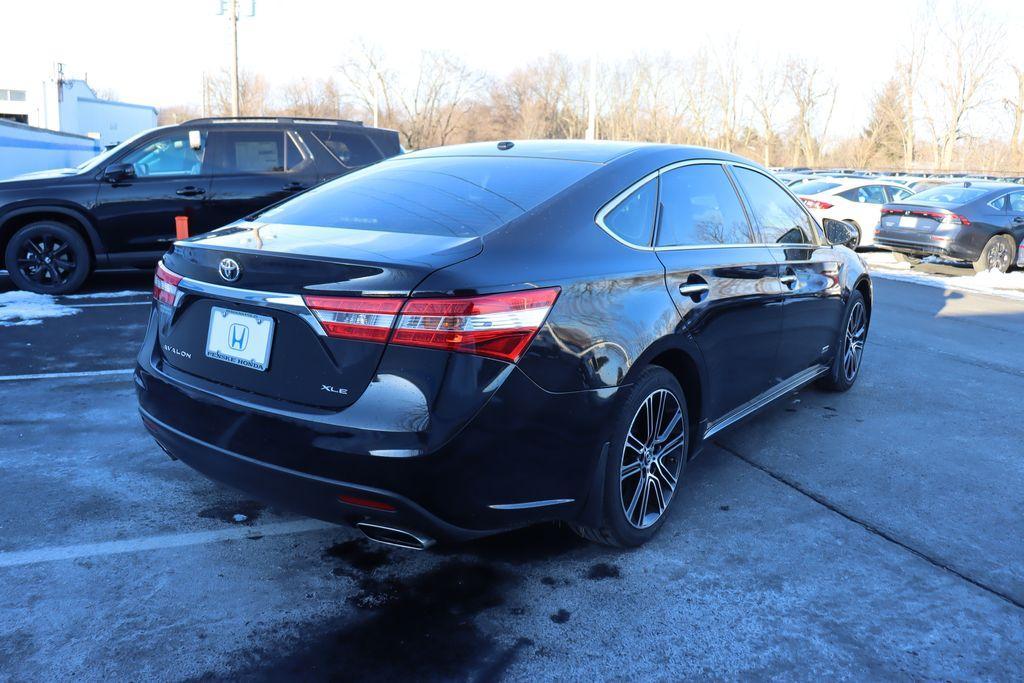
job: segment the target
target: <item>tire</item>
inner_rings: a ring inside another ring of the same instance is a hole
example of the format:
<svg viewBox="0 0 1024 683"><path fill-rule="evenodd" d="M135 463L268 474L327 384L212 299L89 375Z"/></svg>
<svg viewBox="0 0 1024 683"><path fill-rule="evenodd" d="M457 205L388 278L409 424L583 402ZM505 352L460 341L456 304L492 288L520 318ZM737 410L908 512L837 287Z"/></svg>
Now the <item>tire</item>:
<svg viewBox="0 0 1024 683"><path fill-rule="evenodd" d="M637 547L655 536L667 517L680 486L690 443L690 427L684 393L675 377L663 368L653 366L644 370L632 386L615 419L605 470L603 498L603 520L599 528L569 525L581 536L591 541L617 547ZM648 415L653 415L658 428L648 428Z"/></svg>
<svg viewBox="0 0 1024 683"><path fill-rule="evenodd" d="M1008 272L1013 266L1016 255L1016 245L1012 236L1006 235L996 235L989 239L982 251L978 260L972 263L976 272L982 272L995 269L1000 272Z"/></svg>
<svg viewBox="0 0 1024 683"><path fill-rule="evenodd" d="M5 250L5 263L11 280L19 289L42 294L59 295L73 292L83 284L91 269L91 255L85 240L77 231L60 222L45 220L25 225L11 237Z"/></svg>
<svg viewBox="0 0 1024 683"><path fill-rule="evenodd" d="M830 371L818 384L827 391L844 392L850 389L857 380L862 363L864 345L866 341L870 320L867 306L861 291L854 290L847 305L836 343L836 350Z"/></svg>

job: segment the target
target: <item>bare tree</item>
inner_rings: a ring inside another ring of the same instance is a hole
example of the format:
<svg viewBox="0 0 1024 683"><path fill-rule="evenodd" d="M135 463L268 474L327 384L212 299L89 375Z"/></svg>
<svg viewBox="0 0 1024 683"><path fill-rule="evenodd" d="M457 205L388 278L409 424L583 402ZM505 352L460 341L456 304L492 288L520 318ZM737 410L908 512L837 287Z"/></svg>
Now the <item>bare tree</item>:
<svg viewBox="0 0 1024 683"><path fill-rule="evenodd" d="M1012 123L1008 144L1010 158L1010 162L1020 168L1024 165L1024 68L1012 64L1010 68L1014 75L1016 82L1016 93L1004 99L1004 106L1010 111Z"/></svg>
<svg viewBox="0 0 1024 683"><path fill-rule="evenodd" d="M795 108L795 114L793 120L793 142L797 159L809 166L816 165L821 149L821 141L826 134L834 106L837 91L835 85L825 77L818 65L794 58L787 63L785 70L784 83Z"/></svg>
<svg viewBox="0 0 1024 683"><path fill-rule="evenodd" d="M240 105L239 116L264 116L271 113L272 107L270 86L262 75L244 71L239 74ZM210 103L210 114L216 116L225 116L230 115L232 108L231 78L229 72L225 69L205 80L205 85L207 92L206 100Z"/></svg>
<svg viewBox="0 0 1024 683"><path fill-rule="evenodd" d="M941 44L946 48L944 67L937 76L936 82L944 101L943 118L937 121L935 127L939 168L949 169L952 163L956 144L967 135L966 126L969 114L983 102L985 88L990 84L999 55L998 48L1004 35L1001 25L983 12L980 6L956 3L953 7L951 20L940 25Z"/></svg>
<svg viewBox="0 0 1024 683"><path fill-rule="evenodd" d="M748 99L753 108L757 121L758 131L761 137L762 147L762 163L767 166L771 164L771 155L772 147L776 139L775 123L782 98L783 91L781 86L784 77L779 68L778 64L766 65L762 63L756 74Z"/></svg>

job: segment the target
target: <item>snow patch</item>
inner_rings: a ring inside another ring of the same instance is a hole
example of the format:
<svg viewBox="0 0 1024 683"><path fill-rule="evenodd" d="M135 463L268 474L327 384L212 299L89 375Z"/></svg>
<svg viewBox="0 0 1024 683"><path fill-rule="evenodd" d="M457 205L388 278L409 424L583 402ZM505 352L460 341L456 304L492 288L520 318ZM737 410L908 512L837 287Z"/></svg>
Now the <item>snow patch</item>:
<svg viewBox="0 0 1024 683"><path fill-rule="evenodd" d="M948 276L929 273L912 268L910 264L898 261L891 252L867 252L859 255L867 264L875 277L902 281L946 289L993 295L1018 300L1024 300L1024 271L1019 270L1003 273L993 270L967 275ZM926 261L931 264L952 265L954 263L940 258L930 258ZM962 269L969 274L972 270Z"/></svg>
<svg viewBox="0 0 1024 683"><path fill-rule="evenodd" d="M152 295L150 291L123 290L115 292L100 292L69 295L65 295L63 299L96 299L119 298L146 296Z"/></svg>
<svg viewBox="0 0 1024 683"><path fill-rule="evenodd" d="M0 295L0 327L39 325L45 319L69 316L79 313L79 309L58 304L53 296L21 291L12 291Z"/></svg>

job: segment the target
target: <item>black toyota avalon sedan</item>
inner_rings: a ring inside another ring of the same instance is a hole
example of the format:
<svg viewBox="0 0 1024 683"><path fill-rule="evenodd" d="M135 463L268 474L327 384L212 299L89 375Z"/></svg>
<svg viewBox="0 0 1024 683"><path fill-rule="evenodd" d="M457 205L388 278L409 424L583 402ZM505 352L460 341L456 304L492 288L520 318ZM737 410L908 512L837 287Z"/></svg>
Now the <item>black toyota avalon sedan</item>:
<svg viewBox="0 0 1024 683"><path fill-rule="evenodd" d="M1005 272L1015 265L1024 266L1024 252L1020 249L1024 238L1024 188L1012 183L980 181L967 181L928 189L882 208L880 223L876 231L876 244L886 247L911 262L933 255L972 263L977 271L995 270Z"/></svg>
<svg viewBox="0 0 1024 683"><path fill-rule="evenodd" d="M845 391L857 380L870 317L873 289L861 259L843 245L852 238L849 225L832 221L823 231L794 196L761 167L736 156L694 147L555 141L503 142L431 149L383 161L217 231L175 243L156 271L153 309L135 377L143 422L166 452L209 476L269 501L319 518L355 525L374 540L418 549L443 540L467 539L544 520L565 520L588 539L618 546L637 546L656 533L686 482L685 467L710 437L786 394L816 380L827 389Z"/></svg>

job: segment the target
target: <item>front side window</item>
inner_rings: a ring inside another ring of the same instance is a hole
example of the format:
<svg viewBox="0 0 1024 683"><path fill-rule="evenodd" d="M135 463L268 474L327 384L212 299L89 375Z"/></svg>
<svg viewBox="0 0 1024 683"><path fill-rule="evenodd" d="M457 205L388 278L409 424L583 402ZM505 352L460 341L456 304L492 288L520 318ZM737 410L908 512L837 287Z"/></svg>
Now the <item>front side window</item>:
<svg viewBox="0 0 1024 683"><path fill-rule="evenodd" d="M1024 213L1024 192L1015 192L1009 196L1009 206L1011 212L1018 213Z"/></svg>
<svg viewBox="0 0 1024 683"><path fill-rule="evenodd" d="M604 226L625 241L635 245L649 246L657 209L658 181L656 177L631 193L603 217Z"/></svg>
<svg viewBox="0 0 1024 683"><path fill-rule="evenodd" d="M900 201L912 195L914 193L907 188L890 186L888 189L889 193L892 198L892 201Z"/></svg>
<svg viewBox="0 0 1024 683"><path fill-rule="evenodd" d="M661 174L661 197L662 211L657 242L657 246L684 246L745 244L754 242L749 224L738 197L723 167L717 164L699 164L676 168Z"/></svg>
<svg viewBox="0 0 1024 683"><path fill-rule="evenodd" d="M132 165L137 178L163 176L200 175L205 152L205 133L200 136L201 143L199 149L193 149L190 144L188 131L182 130L149 142L123 157L121 163Z"/></svg>
<svg viewBox="0 0 1024 683"><path fill-rule="evenodd" d="M887 200L883 186L871 185L851 189L838 194L845 199L858 203L879 204L884 204Z"/></svg>
<svg viewBox="0 0 1024 683"><path fill-rule="evenodd" d="M745 168L735 167L734 173L748 200L749 206L766 242L782 244L813 244L814 229L811 220L800 204L776 183L763 174Z"/></svg>

